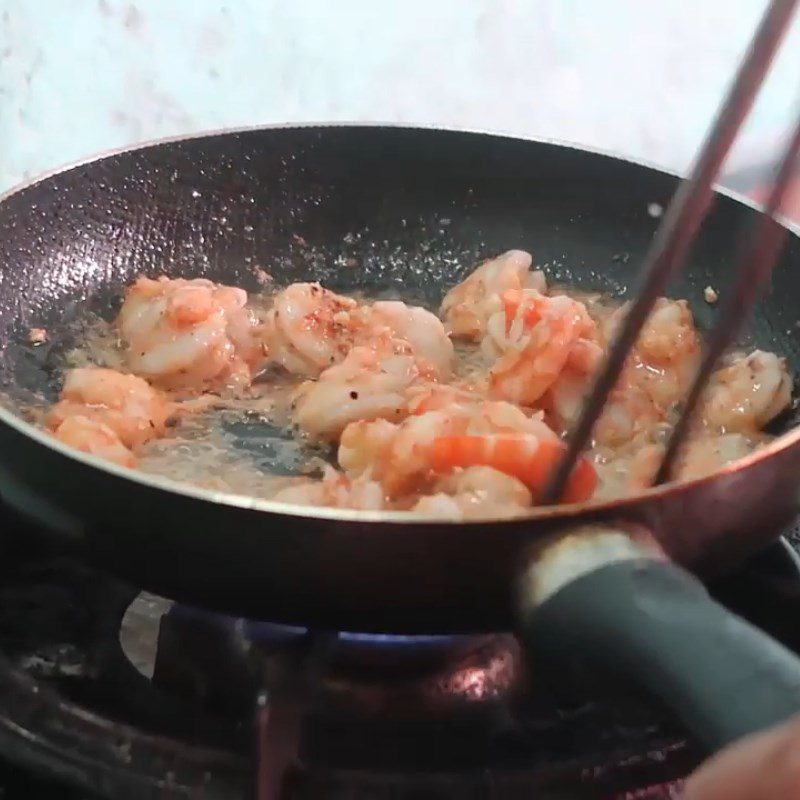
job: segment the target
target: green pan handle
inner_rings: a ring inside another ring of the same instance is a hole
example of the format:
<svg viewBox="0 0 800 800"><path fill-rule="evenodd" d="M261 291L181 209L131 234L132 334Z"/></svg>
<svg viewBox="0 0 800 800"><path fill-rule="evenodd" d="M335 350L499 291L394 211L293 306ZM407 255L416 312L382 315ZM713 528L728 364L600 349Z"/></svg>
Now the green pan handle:
<svg viewBox="0 0 800 800"><path fill-rule="evenodd" d="M712 599L700 581L667 560L657 560L636 549L623 556L617 542L612 557L587 561L585 552L570 554L569 547L561 547L557 565L538 558L523 580L521 635L534 659L580 662L609 671L635 683L663 702L684 724L697 741L713 752L741 737L776 724L800 712L800 657Z"/></svg>

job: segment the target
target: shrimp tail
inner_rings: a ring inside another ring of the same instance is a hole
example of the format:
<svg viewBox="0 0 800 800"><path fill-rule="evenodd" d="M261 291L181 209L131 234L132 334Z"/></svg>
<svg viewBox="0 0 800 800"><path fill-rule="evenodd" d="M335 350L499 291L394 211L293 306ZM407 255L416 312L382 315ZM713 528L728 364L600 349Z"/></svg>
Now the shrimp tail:
<svg viewBox="0 0 800 800"><path fill-rule="evenodd" d="M523 443L518 436L481 436L457 435L436 438L432 443L431 466L435 472L446 472L458 467L488 466L518 479L527 486L534 496L540 495L550 475L564 451L564 445L560 442L529 437ZM581 502L590 498L597 487L597 474L591 462L585 458L580 458L567 483L562 499L567 503Z"/></svg>

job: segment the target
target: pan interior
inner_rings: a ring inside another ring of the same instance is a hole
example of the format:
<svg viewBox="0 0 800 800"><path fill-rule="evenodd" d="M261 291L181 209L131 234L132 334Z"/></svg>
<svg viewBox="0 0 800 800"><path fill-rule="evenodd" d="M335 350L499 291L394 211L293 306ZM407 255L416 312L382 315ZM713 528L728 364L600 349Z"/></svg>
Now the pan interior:
<svg viewBox="0 0 800 800"><path fill-rule="evenodd" d="M263 289L264 271L279 285L315 279L340 292L362 292L372 297L398 297L436 308L443 293L483 259L511 247L529 250L551 281L627 298L658 219L654 212L666 206L676 186L676 178L629 162L554 144L448 131L370 127L259 130L201 137L125 152L62 172L12 194L0 206L0 391L14 409L36 398L55 398L65 355L84 336L84 321L95 314L110 320L119 304L122 288L138 274L203 277L238 285L253 293ZM700 328L710 326L717 310L702 299L706 285L723 292L730 283L738 236L755 212L730 198L719 197L683 276L669 293L689 300ZM793 236L776 270L771 293L763 300L744 341L786 356L795 374L800 373L798 334L800 240ZM292 473L303 456L282 430L244 419L229 427L231 438L264 469ZM46 327L50 339L34 348L27 342L30 327ZM795 413L782 422L792 427Z"/></svg>

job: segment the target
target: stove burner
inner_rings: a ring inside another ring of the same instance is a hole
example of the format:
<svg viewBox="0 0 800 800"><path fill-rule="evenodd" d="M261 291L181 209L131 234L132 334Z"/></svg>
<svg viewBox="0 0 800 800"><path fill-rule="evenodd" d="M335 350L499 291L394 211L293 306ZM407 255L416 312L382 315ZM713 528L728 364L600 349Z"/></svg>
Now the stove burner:
<svg viewBox="0 0 800 800"><path fill-rule="evenodd" d="M209 800L248 800L279 795L286 798L383 797L597 797L619 800L659 800L677 796L676 781L690 771L700 758L671 719L638 698L599 696L585 686L567 700L550 693L540 679L524 682L520 654L512 637L378 637L355 634L326 634L238 620L176 606L71 560L9 554L0 565L0 754L17 764L103 797L125 800L171 796ZM796 557L786 545L777 545L738 575L715 585L718 597L796 649L800 644L797 628L800 571ZM48 796L74 797L56 788ZM0 794L5 787L0 761Z"/></svg>
<svg viewBox="0 0 800 800"><path fill-rule="evenodd" d="M397 714L447 714L463 703L501 700L519 685L519 648L510 635L458 636L405 636L346 633L321 634L272 623L237 619L175 604L161 619L158 652L154 675L156 682L177 693L188 685L197 685L197 665L204 665L206 686L203 692L207 701L229 707L233 701L230 686L254 693L263 685L272 687L287 683L287 672L294 678L307 669L313 671L313 693L328 703L369 714L387 713L390 709ZM237 706L253 702L240 695ZM213 686L223 693L218 698L212 698ZM224 656L209 660L210 651Z"/></svg>
<svg viewBox="0 0 800 800"><path fill-rule="evenodd" d="M442 661L452 660L474 648L477 642L492 637L479 637L459 635L403 635L348 632L335 632L331 638L332 652L329 657L338 663L362 667L393 669L411 668L416 665L425 668ZM312 634L309 629L270 622L235 618L176 604L169 611L170 617L181 617L187 620L196 621L201 618L212 620L217 627L227 628L263 652L268 653L299 645Z"/></svg>
<svg viewBox="0 0 800 800"><path fill-rule="evenodd" d="M533 791L573 785L567 796L579 798L588 785L605 785L612 794L620 780L616 770L635 773L655 764L662 775L667 764L682 776L696 758L668 722L648 708L583 700L572 706L557 706L550 697L529 690L524 681L519 648L512 636L454 637L392 637L352 634L324 634L240 620L174 605L162 619L153 684L175 695L191 686L209 708L245 711L254 702L258 751L258 800L287 796L318 797L336 796L419 797L438 785L444 796L481 797L494 790L498 796L529 796ZM647 756L641 754L641 742L648 741Z"/></svg>
<svg viewBox="0 0 800 800"><path fill-rule="evenodd" d="M286 798L456 796L461 798L525 796L566 786L565 796L578 797L589 787L600 786L605 794L685 774L697 758L668 727L648 710L591 702L560 708L527 698L514 673L517 663L513 639L501 636L475 642L457 661L418 663L387 678L326 660L340 637L308 634L288 648L257 644L242 636L241 625L220 625L218 615L164 612L169 603L139 597L140 610L127 618L130 625L152 613L152 630L129 630L126 637L140 642L158 638L153 681L133 668L118 643L121 621L138 592L115 580L70 561L30 562L10 569L0 589L0 753L117 800L163 797L164 787L173 786L175 795L206 800L253 799L252 763L265 767L282 751L289 755L268 774L285 776L280 785ZM86 669L78 676L56 663L32 676L21 671L36 662L31 656L57 652L54 642L81 656ZM271 744L254 763L253 724L262 742Z"/></svg>
<svg viewBox="0 0 800 800"><path fill-rule="evenodd" d="M416 665L423 667L447 660L452 660L473 648L482 637L443 635L423 635L419 636L389 635L349 632L337 632L335 636L335 652L332 656L337 662L367 667L386 668L410 668ZM307 629L287 627L268 622L242 621L242 632L255 644L267 652L276 646L287 646L291 641L298 642L312 634Z"/></svg>

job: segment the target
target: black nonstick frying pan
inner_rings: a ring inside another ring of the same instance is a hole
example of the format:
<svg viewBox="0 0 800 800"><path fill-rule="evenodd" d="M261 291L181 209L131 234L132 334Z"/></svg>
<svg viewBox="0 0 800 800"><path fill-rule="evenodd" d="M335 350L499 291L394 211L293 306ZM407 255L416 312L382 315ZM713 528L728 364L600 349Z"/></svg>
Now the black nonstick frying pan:
<svg viewBox="0 0 800 800"><path fill-rule="evenodd" d="M221 611L326 629L414 633L506 629L516 625L541 656L587 655L629 673L674 706L702 740L713 747L800 710L800 664L787 651L710 602L699 583L626 535L632 526L649 533L674 561L700 571L724 570L774 538L799 510L800 438L795 417L784 419L785 433L769 447L704 480L662 487L620 502L535 510L529 518L457 524L409 520L401 515L295 507L208 492L115 467L69 450L15 416L12 407L39 392L56 397L63 351L71 344L70 323L90 310L112 315L124 285L140 274L210 278L257 291L259 269L267 270L279 284L315 279L338 291L391 292L434 306L480 259L510 248L528 248L554 281L625 295L657 224L651 210L668 202L678 179L643 165L558 144L452 131L387 127L341 126L261 129L172 141L111 155L64 171L12 192L0 204L0 379L12 410L0 409L0 492L7 503L34 518L92 560L158 593ZM740 228L757 212L744 202L721 195L706 223L688 269L671 294L689 299L701 328L715 313L702 299L706 285L724 292ZM787 356L795 373L800 373L800 238L792 236L750 333L752 343ZM48 328L49 344L34 348L27 343L30 327ZM581 525L583 530L543 552L542 544Z"/></svg>

